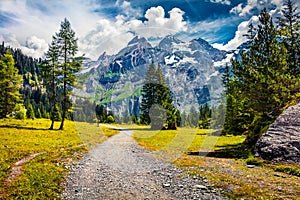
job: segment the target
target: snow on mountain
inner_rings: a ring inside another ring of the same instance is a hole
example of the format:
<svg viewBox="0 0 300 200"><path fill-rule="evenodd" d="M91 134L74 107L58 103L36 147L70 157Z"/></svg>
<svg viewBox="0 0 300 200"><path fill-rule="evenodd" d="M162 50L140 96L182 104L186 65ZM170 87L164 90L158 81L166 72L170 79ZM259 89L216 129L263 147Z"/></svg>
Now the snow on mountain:
<svg viewBox="0 0 300 200"><path fill-rule="evenodd" d="M200 39L184 42L172 36L168 36L161 40L157 46L153 47L145 38L137 36L130 41L126 47L113 56L109 56L105 54L101 55L97 61L93 61L87 60L84 64L85 68L82 72L85 76L84 90L78 92L97 98L96 100L106 104L118 115L126 113L133 115L139 112L139 108L141 100L140 90L143 84L146 73L151 62L161 65L164 74L168 85L173 93L174 101L175 106L182 111L187 110L192 106L197 107L201 104L218 99L223 90L221 82L221 75L218 69L229 58L225 51L221 51L212 47L209 43L204 40Z"/></svg>

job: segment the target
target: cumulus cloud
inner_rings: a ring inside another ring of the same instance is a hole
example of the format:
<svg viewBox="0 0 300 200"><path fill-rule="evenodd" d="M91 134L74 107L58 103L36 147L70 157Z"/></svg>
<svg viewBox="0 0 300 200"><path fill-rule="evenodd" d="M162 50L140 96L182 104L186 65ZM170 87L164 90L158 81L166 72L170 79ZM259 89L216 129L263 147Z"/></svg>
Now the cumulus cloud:
<svg viewBox="0 0 300 200"><path fill-rule="evenodd" d="M250 23L254 25L256 27L259 21L258 16L252 16L250 20L246 21L243 22L239 24L236 32L235 33L235 37L226 44L225 45L216 43L212 45L214 47L223 50L233 50L240 46L242 43L246 42L247 38L243 35L247 34L247 32L249 28Z"/></svg>
<svg viewBox="0 0 300 200"><path fill-rule="evenodd" d="M50 43L54 34L59 31L61 21L66 17L70 20L72 27L76 31L76 36L80 38L87 33L100 17L90 10L95 7L92 2L82 1L84 0L64 1L57 2L55 1L33 1L17 0L15 1L1 1L0 11L9 14L12 24L7 24L4 26L0 26L0 38L13 47L22 49L23 52L35 57L41 57L45 53L41 50L47 50L44 43Z"/></svg>
<svg viewBox="0 0 300 200"><path fill-rule="evenodd" d="M145 21L139 20L142 16L140 9L133 9L130 2L125 0L118 0L114 5L122 10L122 14L112 19L94 11L101 6L97 1L91 0L78 0L54 2L55 1L33 1L18 0L14 1L1 1L0 12L9 14L10 20L15 22L4 26L0 26L0 39L6 43L27 53L32 56L37 57L42 57L48 47L45 45L50 43L54 34L59 31L61 21L66 17L70 20L72 27L78 38L80 52L93 58L97 58L104 51L111 54L115 54L129 42L136 34L148 38L163 37L170 34L175 34L179 32L187 30L187 23L183 19L184 12L178 8L174 8L168 12L169 16L166 16L165 10L161 6L149 8L144 15Z"/></svg>
<svg viewBox="0 0 300 200"><path fill-rule="evenodd" d="M123 16L118 16L115 22L105 19L99 20L95 28L91 30L88 34L79 41L79 46L81 47L81 51L85 53L87 57L96 58L105 51L106 53L111 54L115 54L122 48L126 46L126 45L134 35L128 32L125 26L123 26Z"/></svg>
<svg viewBox="0 0 300 200"><path fill-rule="evenodd" d="M237 13L241 16L243 16L250 12L251 12L252 9L256 8L263 9L264 6L268 5L271 6L272 4L274 9L269 11L270 15L275 17L280 14L280 10L282 9L283 5L283 0L263 0L259 1L255 0L248 0L247 5L244 7L240 4L232 9L231 12ZM249 21L244 21L238 25L237 32L236 30L234 38L224 45L223 44L219 44L217 43L213 44L214 47L223 50L231 50L235 49L247 40L245 36L243 36L243 35L247 34L249 24L252 23L254 27L258 25L259 21L259 20L258 16L252 16ZM295 4L298 6L300 2L299 2Z"/></svg>
<svg viewBox="0 0 300 200"><path fill-rule="evenodd" d="M160 6L156 7L152 7L146 11L145 15L143 16L147 19L144 22L136 19L128 21L126 24L129 28L129 29L137 34L148 38L163 37L167 35L174 34L175 34L182 31L186 31L187 29L187 22L185 22L183 17L184 13L185 12L178 8L173 8L172 10L168 12L169 14L169 18L165 16L165 11L163 10L165 9Z"/></svg>
<svg viewBox="0 0 300 200"><path fill-rule="evenodd" d="M21 49L22 52L27 55L35 58L42 57L47 50L48 50L48 46L47 42L43 39L36 36L31 36L26 39L24 43L20 43L17 39L16 35L12 34L5 34L1 35L0 36L0 41L5 41L6 46L11 46L9 47L17 48Z"/></svg>
<svg viewBox="0 0 300 200"><path fill-rule="evenodd" d="M146 20L144 21L136 19L127 20L127 17L123 15L118 15L114 22L106 19L99 20L96 26L85 37L80 40L80 45L83 52L86 52L86 55L90 57L95 58L105 51L109 54L116 54L121 48L125 47L130 40L136 35L148 38L158 38L166 36L171 34L175 34L179 32L187 30L187 24L183 18L184 12L178 8L173 8L169 13L169 17L166 17L164 9L161 6L149 8L145 13L144 16Z"/></svg>

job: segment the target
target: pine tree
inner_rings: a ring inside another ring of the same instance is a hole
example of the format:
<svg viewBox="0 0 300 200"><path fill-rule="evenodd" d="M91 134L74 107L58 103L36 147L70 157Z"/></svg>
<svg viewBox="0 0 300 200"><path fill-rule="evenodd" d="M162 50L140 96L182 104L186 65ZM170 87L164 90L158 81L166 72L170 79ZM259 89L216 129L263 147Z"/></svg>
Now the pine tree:
<svg viewBox="0 0 300 200"><path fill-rule="evenodd" d="M146 75L145 81L141 91L143 95L143 98L141 104L141 123L146 125L150 124L151 120L149 114L149 113L151 106L157 103L156 100L156 86L158 82L156 75L156 69L154 64L153 61L150 65Z"/></svg>
<svg viewBox="0 0 300 200"><path fill-rule="evenodd" d="M142 94L143 98L141 104L141 123L146 124L151 124L152 129L162 129L165 122L167 125L167 129L176 129L177 125L177 121L180 120L180 113L175 108L172 103L173 101L171 92L167 86L166 81L163 75L160 65L159 64L156 70L154 63L151 63L148 70L146 75L145 82L142 88Z"/></svg>
<svg viewBox="0 0 300 200"><path fill-rule="evenodd" d="M190 127L198 127L199 119L199 111L198 113L196 109L193 105L190 110L190 113L188 115L187 120L188 118L188 123Z"/></svg>
<svg viewBox="0 0 300 200"><path fill-rule="evenodd" d="M41 113L40 108L38 108L35 116L37 117L35 118L39 118L37 119L42 118L42 114Z"/></svg>
<svg viewBox="0 0 300 200"><path fill-rule="evenodd" d="M60 57L62 60L61 66L63 78L62 83L63 81L63 90L62 113L62 119L61 124L59 130L63 130L64 125L64 121L66 117L67 110L71 105L71 101L69 98L72 93L70 89L67 88L74 87L75 85L76 80L76 76L75 74L80 71L82 62L82 58L75 57L78 51L77 38L75 38L75 33L71 28L70 22L65 18L63 22L61 23L61 27L60 32L56 35L60 45Z"/></svg>
<svg viewBox="0 0 300 200"><path fill-rule="evenodd" d="M58 105L55 105L51 111L50 115L50 119L56 121L61 121L62 117L61 118L61 113Z"/></svg>
<svg viewBox="0 0 300 200"><path fill-rule="evenodd" d="M50 46L49 44L49 49L46 54L46 60L41 69L44 82L46 84L46 88L48 93L51 97L50 99L51 103L51 107L50 110L55 110L55 107L57 103L57 90L58 80L58 76L61 75L59 68L59 47L58 40L54 35L52 41ZM49 130L53 130L54 126L54 122L56 121L52 116L51 118L51 122L52 120Z"/></svg>
<svg viewBox="0 0 300 200"><path fill-rule="evenodd" d="M107 110L105 106L101 104L102 105L96 105L95 110L97 119L98 119L100 123L102 123L106 121L107 117Z"/></svg>
<svg viewBox="0 0 300 200"><path fill-rule="evenodd" d="M211 109L210 109L208 104L207 103L205 104L200 106L199 119L199 128L205 129L209 129L210 127L210 122L212 113Z"/></svg>
<svg viewBox="0 0 300 200"><path fill-rule="evenodd" d="M0 57L0 89L1 87L0 94L0 118L5 118L8 114L12 113L12 112L17 104L22 102L21 97L19 90L20 89L22 80L20 75L18 75L18 70L19 69L15 68L15 63L13 57L10 52L11 51L7 50L3 57Z"/></svg>
<svg viewBox="0 0 300 200"><path fill-rule="evenodd" d="M282 11L283 15L282 17L278 17L279 33L280 36L283 42L288 54L287 62L292 73L296 73L296 75L299 75L300 73L299 59L300 55L300 45L299 41L300 35L300 13L296 10L298 9L295 3L291 0L286 0L283 5L283 7Z"/></svg>
<svg viewBox="0 0 300 200"><path fill-rule="evenodd" d="M61 23L60 31L53 36L53 42L52 44L54 57L56 60L56 51L58 51L58 64L62 77L62 93L63 97L62 104L62 117L61 124L59 130L63 130L64 125L64 121L67 116L68 109L71 105L70 95L72 94L72 88L75 87L76 77L76 73L80 72L82 61L82 57L76 57L78 50L77 39L75 36L75 32L71 29L71 25L69 21L65 18Z"/></svg>
<svg viewBox="0 0 300 200"><path fill-rule="evenodd" d="M291 74L290 68L288 62L289 58L284 43L279 40L278 33L273 23L273 19L265 8L259 16L259 23L258 28L254 29L256 33L254 38L249 37L248 48L241 53L241 60L232 60L232 72L233 76L227 84L227 105L231 106L227 108L225 129L230 127L231 125L240 129L248 130L247 141L249 145L253 145L274 119L281 113L283 109L292 98L291 91L299 89L297 78ZM242 126L238 126L241 122Z"/></svg>
<svg viewBox="0 0 300 200"><path fill-rule="evenodd" d="M156 72L156 74L158 82L156 92L157 90L157 103L163 107L165 109L166 113L166 117L167 129L171 130L175 130L177 127L177 122L178 112L172 103L173 103L172 93L171 92L167 85L165 78L163 75L162 70L160 65L158 65Z"/></svg>
<svg viewBox="0 0 300 200"><path fill-rule="evenodd" d="M35 117L33 108L32 104L29 104L27 108L26 115L27 119L34 119Z"/></svg>

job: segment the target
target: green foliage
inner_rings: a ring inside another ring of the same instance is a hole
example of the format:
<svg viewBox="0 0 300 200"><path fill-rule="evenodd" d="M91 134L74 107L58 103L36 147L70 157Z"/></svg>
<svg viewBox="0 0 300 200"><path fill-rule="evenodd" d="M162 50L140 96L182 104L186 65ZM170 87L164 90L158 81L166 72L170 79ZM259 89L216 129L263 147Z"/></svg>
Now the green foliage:
<svg viewBox="0 0 300 200"><path fill-rule="evenodd" d="M211 110L208 105L207 103L201 106L200 107L199 125L199 128L202 129L209 129L210 127L211 114Z"/></svg>
<svg viewBox="0 0 300 200"><path fill-rule="evenodd" d="M100 123L103 123L107 121L107 108L102 104L100 105L96 105L95 111L96 113L97 118Z"/></svg>
<svg viewBox="0 0 300 200"><path fill-rule="evenodd" d="M35 118L34 111L32 105L33 104L29 104L27 108L26 115L27 119L34 119Z"/></svg>
<svg viewBox="0 0 300 200"><path fill-rule="evenodd" d="M109 123L114 123L115 121L114 117L111 115L110 114L107 118L106 122Z"/></svg>
<svg viewBox="0 0 300 200"><path fill-rule="evenodd" d="M295 165L289 164L291 165L287 164L282 164L284 165L277 165L271 166L275 171L280 172L288 173L289 174L300 177L300 169L298 165L296 163Z"/></svg>
<svg viewBox="0 0 300 200"><path fill-rule="evenodd" d="M72 88L75 87L75 83L77 78L75 74L79 72L81 68L82 61L82 57L76 57L78 50L77 39L75 36L75 32L71 29L71 25L69 21L65 18L61 23L60 31L53 36L52 42L47 53L47 58L46 62L43 66L43 77L45 78L48 91L52 94L52 111L56 105L57 101L57 86L61 80L62 88L62 103L61 107L62 111L60 130L62 130L64 126L64 121L68 116L68 110L71 106L72 100L71 102L70 96L72 93ZM58 80L58 76L62 76L62 79ZM53 127L53 120L50 129L54 128Z"/></svg>
<svg viewBox="0 0 300 200"><path fill-rule="evenodd" d="M42 118L42 115L39 107L38 109L35 116L37 117L35 118L39 118L37 119Z"/></svg>
<svg viewBox="0 0 300 200"><path fill-rule="evenodd" d="M141 91L143 97L142 100L140 110L141 108L141 123L146 125L151 124L151 129L162 129L165 122L168 129L172 130L176 129L178 122L180 118L180 114L172 104L173 100L172 98L172 94L170 90L167 86L165 78L163 75L160 65L156 68L153 62L149 67L145 80L144 84Z"/></svg>
<svg viewBox="0 0 300 200"><path fill-rule="evenodd" d="M259 17L259 24L256 29L253 25L249 25L249 30L247 36L248 40L247 47L240 55L240 59L232 60L232 70L227 66L223 80L226 90L227 104L225 125L224 123L224 133L237 134L247 133L247 138L246 142L251 146L255 144L258 138L265 132L269 126L290 102L295 101L297 94L300 90L299 79L299 41L299 25L299 13L296 12L297 8L290 0L286 0L283 9L284 16L279 19L279 26L275 26L272 18L266 9L262 10Z"/></svg>
<svg viewBox="0 0 300 200"><path fill-rule="evenodd" d="M11 53L8 49L4 55L5 56L0 56L0 89L1 87L0 94L0 118L4 118L8 115L11 114L15 107L18 103L22 102L21 97L19 90L21 86L21 82L22 80L20 75L18 75L18 70L15 66L15 62Z"/></svg>
<svg viewBox="0 0 300 200"><path fill-rule="evenodd" d="M61 118L61 113L58 105L55 105L52 110L51 113L51 118L50 116L51 120L56 121L61 121L62 117Z"/></svg>
<svg viewBox="0 0 300 200"><path fill-rule="evenodd" d="M263 160L258 159L260 158L254 157L252 154L245 160L247 165L251 165L262 166L263 164Z"/></svg>
<svg viewBox="0 0 300 200"><path fill-rule="evenodd" d="M25 107L21 104L17 104L15 108L15 118L21 120L27 119L26 118L26 111Z"/></svg>

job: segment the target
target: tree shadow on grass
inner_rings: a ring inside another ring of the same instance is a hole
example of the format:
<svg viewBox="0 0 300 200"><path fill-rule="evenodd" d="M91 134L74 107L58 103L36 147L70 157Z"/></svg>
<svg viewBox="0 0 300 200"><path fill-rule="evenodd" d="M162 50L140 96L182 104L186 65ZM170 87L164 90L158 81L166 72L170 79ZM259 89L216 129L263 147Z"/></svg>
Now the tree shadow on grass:
<svg viewBox="0 0 300 200"><path fill-rule="evenodd" d="M187 152L188 155L195 156L203 156L219 158L225 158L242 159L247 159L251 151L244 143L239 143L241 144L230 145L218 146L216 147L222 148L211 152L205 152L199 151Z"/></svg>
<svg viewBox="0 0 300 200"><path fill-rule="evenodd" d="M50 130L47 128L40 128L30 127L22 126L18 124L14 124L10 125L0 125L0 128L14 128L18 129L31 130Z"/></svg>

